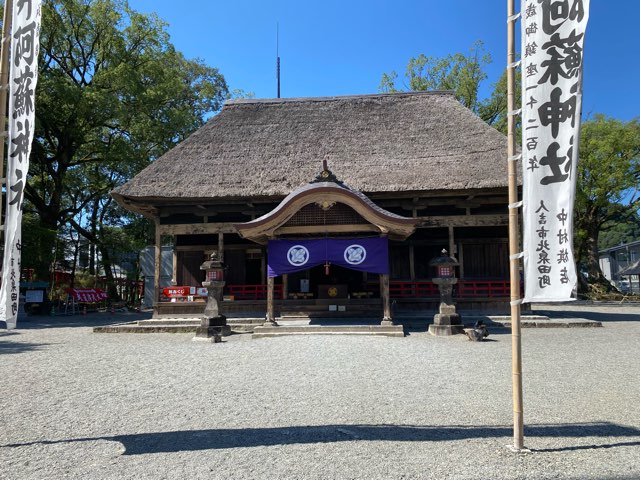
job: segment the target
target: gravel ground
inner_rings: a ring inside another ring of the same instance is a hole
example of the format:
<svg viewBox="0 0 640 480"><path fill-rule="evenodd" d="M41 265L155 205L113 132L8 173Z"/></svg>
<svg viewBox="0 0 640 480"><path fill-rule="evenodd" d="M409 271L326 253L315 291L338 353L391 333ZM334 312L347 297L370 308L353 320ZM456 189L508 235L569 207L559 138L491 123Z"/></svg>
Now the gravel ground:
<svg viewBox="0 0 640 480"><path fill-rule="evenodd" d="M90 326L133 318L92 316L27 322L19 330L0 332L0 436L0 479L549 479L640 479L640 306L583 306L568 307L542 306L535 308L561 317L604 319L604 328L528 329L523 332L523 363L526 454L514 454L505 447L512 444L511 339L507 332L493 332L486 343L472 343L462 336L442 338L415 331L405 338L324 336L252 339L247 335L228 336L222 344L196 343L189 334L93 334Z"/></svg>

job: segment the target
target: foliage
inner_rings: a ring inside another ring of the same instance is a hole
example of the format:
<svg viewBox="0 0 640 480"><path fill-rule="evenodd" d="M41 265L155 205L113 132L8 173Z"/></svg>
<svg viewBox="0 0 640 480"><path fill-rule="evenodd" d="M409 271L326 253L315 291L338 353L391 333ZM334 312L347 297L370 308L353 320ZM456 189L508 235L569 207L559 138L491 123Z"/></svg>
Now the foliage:
<svg viewBox="0 0 640 480"><path fill-rule="evenodd" d="M590 277L596 282L604 282L598 261L598 243L600 232L612 228L616 225L637 222L640 199L638 188L640 177L640 121L636 119L626 122L597 115L592 119L582 123L575 209L576 250L578 262L585 266Z"/></svg>
<svg viewBox="0 0 640 480"><path fill-rule="evenodd" d="M507 78L505 72L493 86L493 90L490 96L484 99L479 98L480 85L487 77L485 69L492 61L491 56L485 52L483 43L479 41L472 46L468 55L460 53L450 54L442 58L427 56L423 54L409 59L406 69L403 87L398 87L398 74L394 71L387 73L383 73L379 87L381 91L391 93L404 90L415 91L452 90L459 101L485 121L499 130L506 134L507 125L506 121L507 99ZM520 104L520 86L519 73L516 73L516 90L515 94L516 104Z"/></svg>
<svg viewBox="0 0 640 480"><path fill-rule="evenodd" d="M170 45L164 23L153 15L145 16L131 10L125 1L107 0L46 0L43 6L43 23L41 36L40 75L36 96L36 140L32 157L31 177L24 195L47 225L54 228L85 209L94 201L107 195L112 188L135 174L148 163L203 124L205 114L219 109L227 91L224 80L217 70L207 67L198 61L188 61Z"/></svg>
<svg viewBox="0 0 640 480"><path fill-rule="evenodd" d="M618 243L624 239L628 241L638 239L640 228L638 220L639 194L638 190L640 141L638 119L626 123L598 115L583 124L578 169L576 204L575 243L578 261L589 274L590 281L605 284L598 262L599 237L602 231L606 242ZM430 90L453 90L459 101L501 132L507 133L507 80L505 72L496 83L490 96L484 99L479 98L480 83L486 79L485 68L491 61L481 42L476 42L468 55L458 53L441 58L420 55L409 60L405 74L404 89L413 91ZM386 92L399 92L397 72L383 74L379 89ZM516 74L516 109L521 101L520 74ZM516 125L516 136L520 138L519 125Z"/></svg>
<svg viewBox="0 0 640 480"><path fill-rule="evenodd" d="M220 109L228 94L226 83L217 69L209 67L199 60L188 60L171 45L165 24L155 15L142 15L130 9L126 0L44 0L43 7L38 85L36 91L36 125L30 172L25 190L25 210L38 216L42 228L54 232L67 225L90 241L101 254L103 261L108 260L109 249L117 247L110 237L109 225L123 226L133 218L117 209L109 194L113 188L123 183L203 124L208 116ZM122 247L129 242L120 238Z"/></svg>
<svg viewBox="0 0 640 480"><path fill-rule="evenodd" d="M636 212L631 212L628 221L617 223L619 222L608 222L603 225L603 230L600 232L598 244L598 249L601 250L640 240L640 215Z"/></svg>
<svg viewBox="0 0 640 480"><path fill-rule="evenodd" d="M38 217L31 213L24 213L22 220L22 238L21 261L22 265L33 269L32 276L32 280L37 281L49 281L50 271L50 266L54 260L55 248L51 248L56 244L56 231L47 228L41 225Z"/></svg>

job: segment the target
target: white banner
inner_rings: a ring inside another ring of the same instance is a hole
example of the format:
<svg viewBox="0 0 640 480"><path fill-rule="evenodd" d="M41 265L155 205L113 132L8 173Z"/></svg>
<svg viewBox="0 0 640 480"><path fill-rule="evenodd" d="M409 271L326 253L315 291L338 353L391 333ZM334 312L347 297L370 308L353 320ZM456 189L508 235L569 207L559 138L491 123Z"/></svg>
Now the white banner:
<svg viewBox="0 0 640 480"><path fill-rule="evenodd" d="M573 249L573 215L582 95L582 72L584 36L588 18L589 0L522 0L521 12L522 48L522 136L524 251L525 302L540 301L565 301L575 299L577 292L577 279Z"/></svg>
<svg viewBox="0 0 640 480"><path fill-rule="evenodd" d="M5 241L0 298L0 320L6 321L7 329L15 328L18 310L21 257L21 225L25 183L29 167L29 157L34 134L35 120L34 109L35 91L38 74L38 61L41 6L41 0L21 0L14 3L11 34L9 87L7 179L6 184L7 199L5 223Z"/></svg>

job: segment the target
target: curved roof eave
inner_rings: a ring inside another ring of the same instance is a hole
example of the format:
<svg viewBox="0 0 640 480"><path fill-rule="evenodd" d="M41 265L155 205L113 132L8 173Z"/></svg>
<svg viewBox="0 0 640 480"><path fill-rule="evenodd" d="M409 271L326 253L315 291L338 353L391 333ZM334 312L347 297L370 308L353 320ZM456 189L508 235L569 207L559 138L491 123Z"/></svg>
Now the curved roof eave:
<svg viewBox="0 0 640 480"><path fill-rule="evenodd" d="M252 221L233 225L242 237L256 241L271 236L272 232L281 226L301 208L309 204L328 200L346 204L358 212L365 220L379 227L381 233L388 233L401 238L406 238L415 230L417 219L398 215L381 208L360 192L334 182L319 182L308 184L293 191L272 211Z"/></svg>

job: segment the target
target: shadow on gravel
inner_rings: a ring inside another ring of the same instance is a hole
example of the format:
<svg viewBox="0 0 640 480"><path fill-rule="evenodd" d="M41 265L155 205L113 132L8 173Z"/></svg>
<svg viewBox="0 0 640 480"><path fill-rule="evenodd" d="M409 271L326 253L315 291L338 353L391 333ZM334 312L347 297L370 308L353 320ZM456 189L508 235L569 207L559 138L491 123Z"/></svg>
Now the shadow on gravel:
<svg viewBox="0 0 640 480"><path fill-rule="evenodd" d="M23 342L9 341L5 340L9 337L16 337L20 335L18 332L8 332L4 333L0 333L0 355L7 354L13 354L22 353L30 351L35 351L40 349L45 346L50 345L45 343L35 343Z"/></svg>
<svg viewBox="0 0 640 480"><path fill-rule="evenodd" d="M511 330L510 328L488 325L488 331L490 336L497 335L511 335ZM428 332L428 326L423 328L421 327L410 326L412 327L405 327L404 332L406 336L410 336L413 333L424 333ZM482 341L484 342L499 341L486 338ZM473 324L466 324L463 328L469 328L473 327ZM464 335L463 333L458 335Z"/></svg>
<svg viewBox="0 0 640 480"><path fill-rule="evenodd" d="M577 318L603 322L640 322L640 307L638 310L639 314L620 313L606 312L584 311L548 311L536 309L534 313L537 314L549 316L551 318Z"/></svg>
<svg viewBox="0 0 640 480"><path fill-rule="evenodd" d="M329 443L348 441L389 441L434 442L471 439L510 437L513 431L511 426L422 426L400 425L327 425L325 426L308 426L265 428L227 429L216 429L146 433L89 438L43 441L18 444L2 445L2 447L14 447L103 440L116 441L124 446L126 455L135 455L153 453L173 453L178 452L296 444ZM605 444L583 445L537 450L539 452L546 452L636 446L640 445L640 429L606 422L594 423L546 425L532 425L525 428L525 437L572 438L603 437L635 437L634 441Z"/></svg>
<svg viewBox="0 0 640 480"><path fill-rule="evenodd" d="M17 325L17 329L65 328L105 326L148 319L151 318L151 313L123 312L111 313L92 313L84 315L35 316L29 316L27 320L19 321Z"/></svg>

